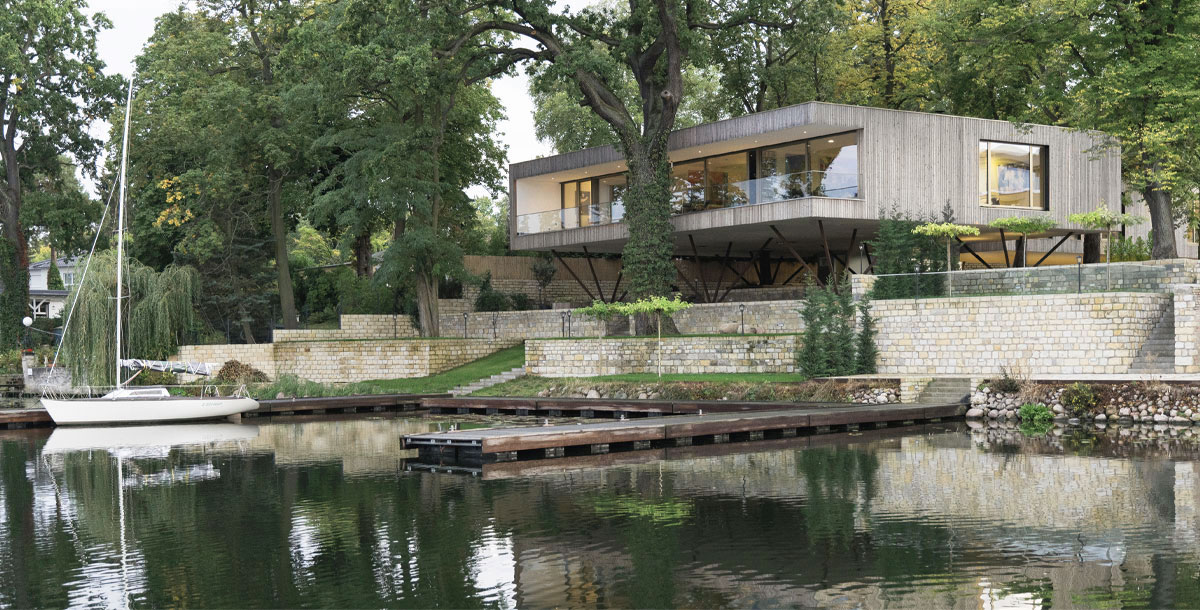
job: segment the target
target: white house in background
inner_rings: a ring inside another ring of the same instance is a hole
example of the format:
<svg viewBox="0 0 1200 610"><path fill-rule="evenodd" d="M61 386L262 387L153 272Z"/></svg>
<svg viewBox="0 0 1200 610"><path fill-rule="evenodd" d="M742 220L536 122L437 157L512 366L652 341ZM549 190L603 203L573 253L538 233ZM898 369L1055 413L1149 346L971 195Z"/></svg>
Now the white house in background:
<svg viewBox="0 0 1200 610"><path fill-rule="evenodd" d="M32 263L29 268L30 280L30 314L33 318L60 317L64 309L67 295L77 278L77 272L82 270L83 257L57 258L57 266L66 289L62 290L52 290L48 289L49 260Z"/></svg>

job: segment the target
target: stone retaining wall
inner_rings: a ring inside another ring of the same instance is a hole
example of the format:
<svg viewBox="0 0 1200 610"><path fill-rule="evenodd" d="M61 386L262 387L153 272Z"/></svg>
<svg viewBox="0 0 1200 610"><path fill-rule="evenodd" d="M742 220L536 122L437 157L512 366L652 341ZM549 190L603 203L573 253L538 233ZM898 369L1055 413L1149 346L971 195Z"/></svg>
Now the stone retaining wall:
<svg viewBox="0 0 1200 610"><path fill-rule="evenodd" d="M565 311L545 310L530 310L507 312L482 312L468 314L466 331L464 335L464 321L462 315L452 316L444 315L440 316L440 325L443 336L454 337L485 338L511 338L516 339L565 337L567 330L564 317ZM570 336L583 337L600 335L601 323L587 316L572 315L570 321Z"/></svg>
<svg viewBox="0 0 1200 610"><path fill-rule="evenodd" d="M874 301L872 311L878 327L879 373L910 375L999 375L1002 368L1018 366L1041 375L1066 374L1125 374L1155 325L1172 304L1171 295L1145 293L1076 294Z"/></svg>
<svg viewBox="0 0 1200 610"><path fill-rule="evenodd" d="M713 373L790 373L795 371L795 360L798 337L794 335L773 336L687 337L667 337L662 340L662 373L667 374ZM526 343L526 370L529 374L547 377L576 377L636 373L654 373L658 371L659 342L653 338L611 338L572 340L534 340Z"/></svg>
<svg viewBox="0 0 1200 610"><path fill-rule="evenodd" d="M275 344L276 369L279 376L289 375L324 383L356 382L365 380L422 377L442 372L488 355L516 343L510 340L495 341L478 339L386 339L379 340L312 342L295 342Z"/></svg>
<svg viewBox="0 0 1200 610"><path fill-rule="evenodd" d="M722 332L723 325L727 330L732 326L733 332L741 333L742 327L741 305L745 305L745 333L797 333L803 330L804 325L798 310L803 307L803 300L787 300L785 301L762 301L739 303L696 304L690 308L677 313L672 318L680 332L684 334L714 334Z"/></svg>
<svg viewBox="0 0 1200 610"><path fill-rule="evenodd" d="M204 345L185 345L180 347L179 354L174 360L197 362L215 363L219 366L230 360L235 360L254 367L262 371L272 379L276 379L276 371L274 349L275 344L267 343L260 344L226 344ZM188 381L195 380L196 376L178 375L181 380Z"/></svg>
<svg viewBox="0 0 1200 610"><path fill-rule="evenodd" d="M278 329L273 332L273 342L350 340L357 339L418 337L420 333L412 317L407 315L382 315L356 314L352 315L341 315L339 329Z"/></svg>

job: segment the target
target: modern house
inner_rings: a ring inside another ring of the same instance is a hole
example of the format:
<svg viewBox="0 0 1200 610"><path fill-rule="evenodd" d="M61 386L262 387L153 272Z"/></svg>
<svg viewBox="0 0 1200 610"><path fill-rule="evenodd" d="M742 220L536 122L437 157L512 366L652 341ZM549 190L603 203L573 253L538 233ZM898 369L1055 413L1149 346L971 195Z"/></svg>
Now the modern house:
<svg viewBox="0 0 1200 610"><path fill-rule="evenodd" d="M1091 211L1104 201L1114 210L1122 207L1120 152L1103 134L1046 126L925 113L811 102L679 130L669 138L676 252L680 258L722 262L746 281L766 285L785 281L777 268L802 264L824 276L832 269L869 270L871 249L861 245L875 235L881 215L891 208L918 218L939 218L948 203L958 223L979 226L984 233L961 248L963 266L1014 266L1018 236L987 228L990 221L1007 216L1049 215L1059 228L1030 238L1028 264L1075 264L1078 255L1097 263L1100 255L1100 235L1069 222L1070 214ZM606 145L510 165L510 234L512 249L562 252L619 253L628 237L621 198L626 182L624 161L618 149ZM728 262L741 261L739 270Z"/></svg>

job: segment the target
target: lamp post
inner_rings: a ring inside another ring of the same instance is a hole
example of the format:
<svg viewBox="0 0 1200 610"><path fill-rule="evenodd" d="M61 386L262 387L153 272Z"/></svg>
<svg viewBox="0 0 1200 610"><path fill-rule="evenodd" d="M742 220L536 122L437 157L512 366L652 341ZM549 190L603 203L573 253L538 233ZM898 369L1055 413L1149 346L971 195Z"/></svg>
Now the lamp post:
<svg viewBox="0 0 1200 610"><path fill-rule="evenodd" d="M745 335L745 326L744 322L745 304L743 303L739 305L741 320L740 324L741 328L741 334Z"/></svg>
<svg viewBox="0 0 1200 610"><path fill-rule="evenodd" d="M1076 257L1077 267L1077 294L1081 294L1082 284L1082 259L1081 255Z"/></svg>
<svg viewBox="0 0 1200 610"><path fill-rule="evenodd" d="M913 298L915 299L919 298L920 294L920 278L921 268L919 263L914 265L914 293Z"/></svg>
<svg viewBox="0 0 1200 610"><path fill-rule="evenodd" d="M859 244L860 252L860 274L865 273L865 269L867 263L865 251L865 244Z"/></svg>
<svg viewBox="0 0 1200 610"><path fill-rule="evenodd" d="M566 310L566 323L567 337L572 337L572 330L571 326L572 318L572 310Z"/></svg>
<svg viewBox="0 0 1200 610"><path fill-rule="evenodd" d="M30 331L33 321L32 317L26 316L22 318L22 323L25 328L23 343L23 353L28 353L32 352L30 337Z"/></svg>
<svg viewBox="0 0 1200 610"><path fill-rule="evenodd" d="M466 338L468 337L468 313L464 312L462 315L464 322L464 331L463 337Z"/></svg>
<svg viewBox="0 0 1200 610"><path fill-rule="evenodd" d="M566 337L567 335L567 312L563 311L565 312L560 313L560 317L562 326L561 331L561 336Z"/></svg>

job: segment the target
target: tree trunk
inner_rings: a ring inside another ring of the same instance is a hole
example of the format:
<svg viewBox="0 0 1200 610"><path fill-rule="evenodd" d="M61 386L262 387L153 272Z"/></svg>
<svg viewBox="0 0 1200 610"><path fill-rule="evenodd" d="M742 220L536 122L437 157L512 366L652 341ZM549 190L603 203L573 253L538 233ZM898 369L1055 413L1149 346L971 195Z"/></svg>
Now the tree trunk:
<svg viewBox="0 0 1200 610"><path fill-rule="evenodd" d="M1026 249L1027 239L1024 235L1016 239L1014 244L1013 263L1013 267L1018 268L1026 266Z"/></svg>
<svg viewBox="0 0 1200 610"><path fill-rule="evenodd" d="M269 211L277 273L277 282L284 329L294 329L298 327L293 288L288 257L288 236L283 216L281 199L282 183L282 172L273 168L269 170Z"/></svg>
<svg viewBox="0 0 1200 610"><path fill-rule="evenodd" d="M629 173L629 184L625 195L626 207L626 225L629 230L629 237L622 252L623 268L627 270L631 294L635 297L668 296L676 272L671 260L674 248L673 228L669 220L671 212L669 163L666 154L666 139L646 143L639 140L625 144Z"/></svg>
<svg viewBox="0 0 1200 610"><path fill-rule="evenodd" d="M371 237L369 232L365 231L356 236L353 243L354 261L354 271L357 277L371 277L373 273Z"/></svg>
<svg viewBox="0 0 1200 610"><path fill-rule="evenodd" d="M431 272L416 273L416 285L418 317L422 335L426 337L436 337L440 335L439 315L437 301L437 281Z"/></svg>
<svg viewBox="0 0 1200 610"><path fill-rule="evenodd" d="M1153 183L1146 186L1143 190L1143 194L1150 217L1153 236L1151 258L1156 260L1174 258L1178 257L1175 235L1175 228L1171 205L1171 194L1158 184Z"/></svg>
<svg viewBox="0 0 1200 610"><path fill-rule="evenodd" d="M1099 263L1101 258L1101 249L1100 245L1101 237L1099 233L1089 233L1084 235L1083 242L1083 251L1082 256L1084 264L1092 264Z"/></svg>
<svg viewBox="0 0 1200 610"><path fill-rule="evenodd" d="M29 284L27 243L19 219L21 204L20 180L14 151L9 150L5 157L7 169L7 188L0 190L0 222L3 226L3 238L7 243L7 248L0 248L0 284L4 288L0 296L0 348L14 348L19 347L22 330L21 318L25 315L29 300Z"/></svg>

